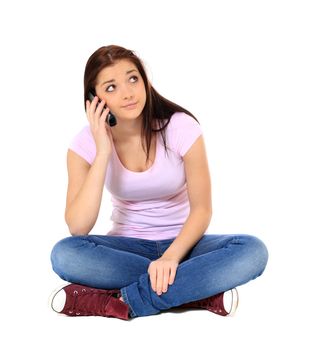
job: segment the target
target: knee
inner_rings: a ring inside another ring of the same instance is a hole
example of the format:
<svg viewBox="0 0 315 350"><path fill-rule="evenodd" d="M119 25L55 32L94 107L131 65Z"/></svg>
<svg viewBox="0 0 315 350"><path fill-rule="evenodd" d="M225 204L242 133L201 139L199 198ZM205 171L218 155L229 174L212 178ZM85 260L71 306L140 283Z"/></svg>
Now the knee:
<svg viewBox="0 0 315 350"><path fill-rule="evenodd" d="M251 235L244 235L246 250L249 259L253 269L256 271L256 277L260 276L262 274L266 267L268 261L269 255L268 250L266 246L262 240L255 236Z"/></svg>
<svg viewBox="0 0 315 350"><path fill-rule="evenodd" d="M75 262L77 254L77 247L82 245L82 241L83 237L79 236L75 237L76 236L71 236L63 239L57 242L53 247L50 257L51 262L53 270L60 276L62 276L66 270L70 266Z"/></svg>

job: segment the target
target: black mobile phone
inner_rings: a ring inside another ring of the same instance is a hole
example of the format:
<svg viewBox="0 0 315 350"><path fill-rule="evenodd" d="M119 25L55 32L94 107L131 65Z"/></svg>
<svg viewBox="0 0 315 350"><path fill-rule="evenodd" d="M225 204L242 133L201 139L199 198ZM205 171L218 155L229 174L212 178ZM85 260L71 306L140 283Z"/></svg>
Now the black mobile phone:
<svg viewBox="0 0 315 350"><path fill-rule="evenodd" d="M106 118L106 121L111 128L117 124L117 120L115 116L109 111L109 112ZM96 95L90 90L88 93L88 97L90 101L91 103ZM106 109L107 106L105 105L103 110ZM96 107L97 107L100 102L98 102Z"/></svg>

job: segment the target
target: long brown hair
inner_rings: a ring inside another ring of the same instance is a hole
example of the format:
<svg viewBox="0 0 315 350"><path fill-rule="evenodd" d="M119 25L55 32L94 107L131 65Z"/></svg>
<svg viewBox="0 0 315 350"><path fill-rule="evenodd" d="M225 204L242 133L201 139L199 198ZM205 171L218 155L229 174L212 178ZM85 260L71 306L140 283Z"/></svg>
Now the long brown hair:
<svg viewBox="0 0 315 350"><path fill-rule="evenodd" d="M167 153L167 148L165 140L165 129L170 121L172 115L176 112L183 112L189 115L193 118L200 124L196 117L189 111L160 95L154 88L149 81L143 64L140 58L133 51L117 45L107 45L99 48L90 56L86 64L84 75L84 107L86 110L86 101L88 98L88 91L91 89L96 96L95 88L97 76L100 71L105 68L113 65L117 61L123 59L127 59L136 66L143 79L146 91L146 103L142 112L143 120L141 134L141 140L143 140L143 136L145 136L146 144L146 162L148 162L152 136L152 132L161 132L165 149ZM153 129L153 125L159 124L159 129ZM164 124L161 120L166 120L165 126Z"/></svg>

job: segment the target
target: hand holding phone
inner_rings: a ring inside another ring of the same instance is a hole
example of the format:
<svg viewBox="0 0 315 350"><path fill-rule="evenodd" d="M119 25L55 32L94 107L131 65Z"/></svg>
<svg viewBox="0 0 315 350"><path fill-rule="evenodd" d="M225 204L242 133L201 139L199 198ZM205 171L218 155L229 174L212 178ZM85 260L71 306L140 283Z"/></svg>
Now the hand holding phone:
<svg viewBox="0 0 315 350"><path fill-rule="evenodd" d="M90 124L90 129L94 139L96 146L96 154L104 154L108 156L110 155L112 151L113 139L109 124L106 120L109 114L109 109L105 105L105 101L98 102L98 98L94 97L90 103L90 95L88 100L86 100L86 114Z"/></svg>
<svg viewBox="0 0 315 350"><path fill-rule="evenodd" d="M115 116L109 111L108 115L106 119L106 121L111 128L117 124L117 120ZM88 93L88 97L91 103L95 97L94 93L90 90ZM104 109L105 110L107 106L105 104ZM97 107L99 104L98 102Z"/></svg>

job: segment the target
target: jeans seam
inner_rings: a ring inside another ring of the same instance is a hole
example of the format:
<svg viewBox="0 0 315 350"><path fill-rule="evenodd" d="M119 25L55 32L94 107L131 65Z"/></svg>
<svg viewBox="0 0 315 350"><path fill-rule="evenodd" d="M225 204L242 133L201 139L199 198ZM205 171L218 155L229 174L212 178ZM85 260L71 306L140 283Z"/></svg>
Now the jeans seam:
<svg viewBox="0 0 315 350"><path fill-rule="evenodd" d="M161 252L160 249L159 242L156 242L157 253L159 257L161 256Z"/></svg>
<svg viewBox="0 0 315 350"><path fill-rule="evenodd" d="M130 312L130 316L133 317L137 317L137 315L134 311L130 304L125 287L121 289L121 293L124 300L127 304L129 306Z"/></svg>

